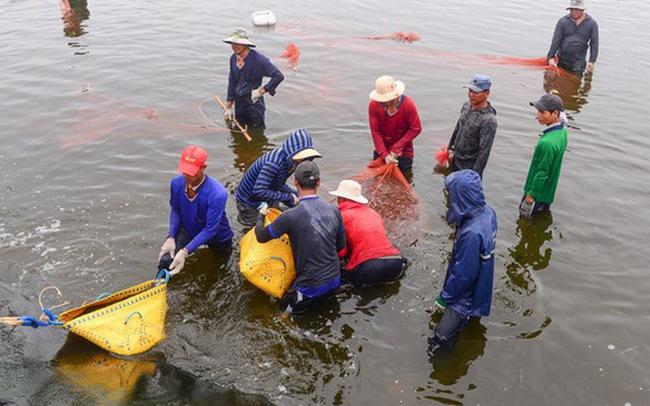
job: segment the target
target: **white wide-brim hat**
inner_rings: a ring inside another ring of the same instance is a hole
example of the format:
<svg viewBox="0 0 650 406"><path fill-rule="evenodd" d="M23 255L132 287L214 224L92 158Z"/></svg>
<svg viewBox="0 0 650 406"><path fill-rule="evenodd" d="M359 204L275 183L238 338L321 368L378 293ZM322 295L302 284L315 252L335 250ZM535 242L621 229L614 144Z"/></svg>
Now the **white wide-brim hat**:
<svg viewBox="0 0 650 406"><path fill-rule="evenodd" d="M343 198L357 202L363 204L367 204L368 200L363 196L361 194L361 186L358 182L351 180L344 180L340 182L337 190L329 192L329 194L335 196Z"/></svg>
<svg viewBox="0 0 650 406"><path fill-rule="evenodd" d="M243 29L239 29L234 31L231 35L223 40L224 43L231 44L239 44L253 47L257 46L250 39L247 32Z"/></svg>
<svg viewBox="0 0 650 406"><path fill-rule="evenodd" d="M369 98L376 101L381 102L386 102L397 98L403 94L405 90L405 85L402 81L396 80L392 77L387 75L385 75L378 78L375 83L375 90L369 93Z"/></svg>

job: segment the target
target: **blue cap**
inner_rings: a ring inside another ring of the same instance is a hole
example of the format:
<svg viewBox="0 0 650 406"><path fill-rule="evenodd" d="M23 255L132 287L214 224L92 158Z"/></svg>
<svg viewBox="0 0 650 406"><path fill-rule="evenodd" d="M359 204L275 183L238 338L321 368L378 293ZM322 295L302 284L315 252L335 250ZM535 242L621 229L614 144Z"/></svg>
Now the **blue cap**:
<svg viewBox="0 0 650 406"><path fill-rule="evenodd" d="M467 88L474 92L480 92L485 91L490 89L492 84L491 79L488 75L476 74L471 81L466 85L462 87Z"/></svg>

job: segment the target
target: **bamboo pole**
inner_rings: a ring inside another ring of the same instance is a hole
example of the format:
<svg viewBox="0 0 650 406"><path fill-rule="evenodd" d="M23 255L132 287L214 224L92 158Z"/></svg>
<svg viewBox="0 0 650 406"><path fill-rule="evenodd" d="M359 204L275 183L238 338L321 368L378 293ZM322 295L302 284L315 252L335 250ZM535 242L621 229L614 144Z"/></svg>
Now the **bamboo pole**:
<svg viewBox="0 0 650 406"><path fill-rule="evenodd" d="M240 131L242 132L245 137L249 142L253 140L247 132L246 129L241 126L237 120L233 116L232 120ZM218 95L215 95L214 97L224 111L227 109L224 102L221 99Z"/></svg>

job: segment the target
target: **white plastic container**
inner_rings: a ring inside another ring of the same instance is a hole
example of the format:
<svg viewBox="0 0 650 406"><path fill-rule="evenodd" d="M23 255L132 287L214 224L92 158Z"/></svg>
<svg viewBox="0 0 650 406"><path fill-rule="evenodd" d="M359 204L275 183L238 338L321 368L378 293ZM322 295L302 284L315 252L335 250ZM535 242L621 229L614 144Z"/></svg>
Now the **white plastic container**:
<svg viewBox="0 0 650 406"><path fill-rule="evenodd" d="M267 10L257 11L251 15L252 21L255 26L266 26L275 25L276 21L275 15L271 11Z"/></svg>

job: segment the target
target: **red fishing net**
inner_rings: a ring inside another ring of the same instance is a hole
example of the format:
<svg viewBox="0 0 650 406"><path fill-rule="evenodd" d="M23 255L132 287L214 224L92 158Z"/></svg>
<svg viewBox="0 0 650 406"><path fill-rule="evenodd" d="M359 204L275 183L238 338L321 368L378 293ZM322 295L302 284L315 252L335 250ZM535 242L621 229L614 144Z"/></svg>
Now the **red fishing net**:
<svg viewBox="0 0 650 406"><path fill-rule="evenodd" d="M364 196L369 200L369 206L379 213L385 221L389 222L397 220L413 220L417 218L418 199L411 186L399 169L397 165L393 164L386 164L382 158L371 161L363 172L353 178L361 184Z"/></svg>
<svg viewBox="0 0 650 406"><path fill-rule="evenodd" d="M300 55L300 51L298 47L291 41L280 56L288 60L288 64L291 69L296 70L297 68L298 62Z"/></svg>
<svg viewBox="0 0 650 406"><path fill-rule="evenodd" d="M435 157L436 160L438 165L443 168L448 168L449 166L449 154L448 147L445 145L436 152Z"/></svg>
<svg viewBox="0 0 650 406"><path fill-rule="evenodd" d="M421 36L415 32L394 32L392 33L365 37L363 37L367 39L378 40L384 40L386 39L391 40L395 40L401 42L407 42L411 43L420 40Z"/></svg>
<svg viewBox="0 0 650 406"><path fill-rule="evenodd" d="M88 91L83 94L85 102L84 108L75 112L74 122L59 139L59 144L63 149L71 148L115 135L131 137L136 136L140 137L149 136L156 137L173 135L184 136L211 134L216 132L229 133L228 128L216 126L219 120L210 120L206 122L207 118L202 108L203 104L211 103L214 111L210 116L221 118L220 108L210 99L199 103L194 102L168 107L152 107L140 106L124 100L119 100Z"/></svg>

